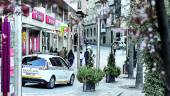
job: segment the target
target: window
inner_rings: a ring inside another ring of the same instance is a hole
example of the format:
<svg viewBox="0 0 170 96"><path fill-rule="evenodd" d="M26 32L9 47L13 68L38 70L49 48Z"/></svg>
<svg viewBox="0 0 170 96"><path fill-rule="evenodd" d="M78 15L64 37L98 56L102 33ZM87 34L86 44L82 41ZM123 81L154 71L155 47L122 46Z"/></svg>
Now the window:
<svg viewBox="0 0 170 96"><path fill-rule="evenodd" d="M96 36L96 28L94 28L94 36Z"/></svg>
<svg viewBox="0 0 170 96"><path fill-rule="evenodd" d="M67 67L69 66L66 64L66 63L63 59L59 58L59 59L62 64L63 65Z"/></svg>
<svg viewBox="0 0 170 96"><path fill-rule="evenodd" d="M59 58L57 57L52 57L54 58L50 58L50 60L53 66L62 67L63 67L63 65Z"/></svg>
<svg viewBox="0 0 170 96"><path fill-rule="evenodd" d="M25 65L29 62L33 62L32 61L40 59L40 58L36 56L31 56L33 57L26 57L22 59L22 64L26 64Z"/></svg>
<svg viewBox="0 0 170 96"><path fill-rule="evenodd" d="M47 65L46 60L44 58L40 58L35 56L31 57L26 57L22 60L22 64L25 65L38 66L43 66Z"/></svg>
<svg viewBox="0 0 170 96"><path fill-rule="evenodd" d="M92 36L92 27L91 29L91 38Z"/></svg>
<svg viewBox="0 0 170 96"><path fill-rule="evenodd" d="M43 66L47 65L47 63L45 59L41 58L42 59L38 59L31 62L29 62L26 64L33 66Z"/></svg>
<svg viewBox="0 0 170 96"><path fill-rule="evenodd" d="M89 37L89 30L87 28L87 37Z"/></svg>
<svg viewBox="0 0 170 96"><path fill-rule="evenodd" d="M92 40L89 41L92 43Z"/></svg>

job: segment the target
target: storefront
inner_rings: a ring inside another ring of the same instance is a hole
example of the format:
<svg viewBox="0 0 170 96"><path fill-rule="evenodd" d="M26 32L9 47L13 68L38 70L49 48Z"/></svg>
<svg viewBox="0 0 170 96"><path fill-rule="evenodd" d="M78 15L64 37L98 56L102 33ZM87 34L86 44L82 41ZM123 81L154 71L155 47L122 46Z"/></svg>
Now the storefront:
<svg viewBox="0 0 170 96"><path fill-rule="evenodd" d="M52 31L55 30L55 18L52 17L48 15L40 9L33 9L31 15L27 16L23 16L23 32L22 36L23 36L22 40L23 44L22 42L23 55L35 53L42 52L46 52L50 51L50 49L52 45L50 40L54 38L52 37L50 32L54 32Z"/></svg>
<svg viewBox="0 0 170 96"><path fill-rule="evenodd" d="M42 51L44 52L48 52L50 49L50 33L44 32L42 34Z"/></svg>
<svg viewBox="0 0 170 96"><path fill-rule="evenodd" d="M40 31L39 30L35 30L31 29L29 33L29 53L32 54L30 53L35 53L40 52Z"/></svg>

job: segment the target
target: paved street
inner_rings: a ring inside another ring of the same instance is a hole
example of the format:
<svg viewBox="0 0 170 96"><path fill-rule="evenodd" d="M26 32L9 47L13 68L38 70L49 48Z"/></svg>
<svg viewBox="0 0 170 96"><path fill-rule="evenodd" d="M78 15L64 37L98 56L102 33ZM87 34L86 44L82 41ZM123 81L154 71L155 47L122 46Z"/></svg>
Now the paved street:
<svg viewBox="0 0 170 96"><path fill-rule="evenodd" d="M75 80L75 82L73 86L59 85L55 85L57 86L53 89L46 89L44 85L32 84L27 84L27 86L23 87L22 88L23 96L144 96L141 92L141 90L138 90L133 88L129 88L129 86L133 87L135 84L135 79L129 79L125 78L128 76L124 75L121 75L117 80L116 78L116 82L111 84L105 83L105 77L96 87L96 91L94 92L82 92L82 84ZM110 50L110 48L108 47L101 47L101 68L102 68L107 64L107 60ZM122 68L124 61L126 56L124 55L126 54L125 51L119 50L116 53L116 65ZM96 52L96 46L91 46L95 55ZM72 66L75 70L76 66L76 59L74 65L75 66ZM76 52L75 55L76 57Z"/></svg>

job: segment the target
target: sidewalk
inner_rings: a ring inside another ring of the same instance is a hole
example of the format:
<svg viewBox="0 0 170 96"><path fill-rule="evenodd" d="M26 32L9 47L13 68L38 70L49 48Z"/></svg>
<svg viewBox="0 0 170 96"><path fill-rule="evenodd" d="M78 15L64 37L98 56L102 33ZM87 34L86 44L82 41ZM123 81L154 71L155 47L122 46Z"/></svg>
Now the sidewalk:
<svg viewBox="0 0 170 96"><path fill-rule="evenodd" d="M98 86L96 86L96 91L94 92L82 92L82 86L81 88L77 88L77 91L76 91L69 93L64 94L60 94L60 96L144 96L144 92L143 94L142 91L134 88L128 88L134 86L135 82L135 79L129 79L122 77L121 77L117 79L115 83L105 83L105 81L104 80L100 82ZM56 95L51 95L54 96L58 96Z"/></svg>
<svg viewBox="0 0 170 96"><path fill-rule="evenodd" d="M105 78L98 84L96 86L96 91L94 92L83 92L82 89L83 89L82 86L83 84L80 84L81 86L77 86L77 88L72 90L72 91L67 92L67 91L63 93L59 93L55 94L51 93L52 94L41 94L41 96L144 96L144 93L142 93L142 90L136 89L131 87L134 87L135 83L135 79L131 79L125 78L128 76L122 75L118 78L117 78L115 83L105 83ZM31 92L29 95L27 94L28 95L24 95L22 96L35 96L35 94L31 94ZM130 87L132 88L129 88Z"/></svg>

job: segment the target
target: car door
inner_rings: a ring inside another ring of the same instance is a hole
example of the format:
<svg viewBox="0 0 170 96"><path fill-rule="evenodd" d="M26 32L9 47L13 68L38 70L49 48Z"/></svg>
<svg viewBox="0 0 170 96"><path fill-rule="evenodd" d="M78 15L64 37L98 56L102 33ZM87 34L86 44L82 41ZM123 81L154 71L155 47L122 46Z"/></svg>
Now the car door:
<svg viewBox="0 0 170 96"><path fill-rule="evenodd" d="M56 57L52 57L51 59L50 57L50 60L52 64L53 68L50 69L53 69L56 79L56 82L60 84L62 84L66 83L66 74L64 66L60 59L61 58Z"/></svg>
<svg viewBox="0 0 170 96"><path fill-rule="evenodd" d="M69 67L66 61L63 59L59 57L60 61L64 66L64 70L66 75L65 79L66 77L66 80L69 80L70 78L70 72Z"/></svg>

